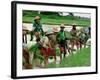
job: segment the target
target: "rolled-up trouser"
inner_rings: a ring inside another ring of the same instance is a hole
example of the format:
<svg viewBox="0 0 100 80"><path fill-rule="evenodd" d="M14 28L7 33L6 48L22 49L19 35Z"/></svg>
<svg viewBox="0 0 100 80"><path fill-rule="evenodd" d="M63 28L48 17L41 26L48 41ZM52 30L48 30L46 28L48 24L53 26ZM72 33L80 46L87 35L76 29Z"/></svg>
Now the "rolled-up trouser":
<svg viewBox="0 0 100 80"><path fill-rule="evenodd" d="M66 54L66 40L61 40L59 43L61 48L62 46L64 50L64 58Z"/></svg>

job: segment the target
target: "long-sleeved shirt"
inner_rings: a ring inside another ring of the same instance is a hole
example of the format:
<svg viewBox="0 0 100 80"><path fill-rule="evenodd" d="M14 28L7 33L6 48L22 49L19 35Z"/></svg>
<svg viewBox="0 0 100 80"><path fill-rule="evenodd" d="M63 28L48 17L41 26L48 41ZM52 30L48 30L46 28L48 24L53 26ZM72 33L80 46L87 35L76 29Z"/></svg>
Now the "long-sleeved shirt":
<svg viewBox="0 0 100 80"><path fill-rule="evenodd" d="M43 32L42 25L43 24L34 22L33 25L34 31L36 32L40 31L38 32Z"/></svg>
<svg viewBox="0 0 100 80"><path fill-rule="evenodd" d="M66 38L66 36L65 31L60 31L59 33L58 31L57 38L58 42L59 41L67 39Z"/></svg>

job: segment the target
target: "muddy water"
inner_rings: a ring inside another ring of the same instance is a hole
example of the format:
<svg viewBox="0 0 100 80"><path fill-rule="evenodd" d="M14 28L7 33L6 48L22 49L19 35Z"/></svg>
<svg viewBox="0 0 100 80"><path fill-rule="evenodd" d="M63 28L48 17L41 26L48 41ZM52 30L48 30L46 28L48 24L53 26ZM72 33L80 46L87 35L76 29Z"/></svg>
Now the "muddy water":
<svg viewBox="0 0 100 80"><path fill-rule="evenodd" d="M46 30L51 29L55 27L59 29L57 30L60 30L60 25L53 25L43 24L42 26L44 31L48 31ZM28 28L27 29L31 31L32 29L33 28L31 23L23 23L24 26ZM68 31L70 31L72 28L72 26L65 26L65 30ZM83 27L77 26L77 29L81 29Z"/></svg>

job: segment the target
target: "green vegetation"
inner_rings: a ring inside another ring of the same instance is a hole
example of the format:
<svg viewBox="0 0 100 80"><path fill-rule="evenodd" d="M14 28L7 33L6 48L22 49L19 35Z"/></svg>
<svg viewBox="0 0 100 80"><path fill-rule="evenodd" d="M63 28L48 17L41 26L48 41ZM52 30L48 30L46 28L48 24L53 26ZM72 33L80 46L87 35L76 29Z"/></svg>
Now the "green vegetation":
<svg viewBox="0 0 100 80"><path fill-rule="evenodd" d="M55 68L60 67L77 67L90 66L91 64L91 60L90 55L91 57L90 52L91 54L90 50L91 52L90 48L89 46L89 48L85 48L79 51L78 50L76 54L71 54L67 57L62 60L61 64L55 64L54 62L48 65L48 68L54 68L57 67Z"/></svg>
<svg viewBox="0 0 100 80"><path fill-rule="evenodd" d="M82 18L72 15L72 12L71 15L65 16L61 16L56 12L42 12L39 14L38 12L34 11L23 11L23 23L32 23L34 19L34 17L38 15L39 16L42 18L41 21L43 24L48 24L55 25L53 24L58 25L59 25L63 23L67 25L72 25L70 24L75 23L79 25L88 26L90 25L90 19Z"/></svg>

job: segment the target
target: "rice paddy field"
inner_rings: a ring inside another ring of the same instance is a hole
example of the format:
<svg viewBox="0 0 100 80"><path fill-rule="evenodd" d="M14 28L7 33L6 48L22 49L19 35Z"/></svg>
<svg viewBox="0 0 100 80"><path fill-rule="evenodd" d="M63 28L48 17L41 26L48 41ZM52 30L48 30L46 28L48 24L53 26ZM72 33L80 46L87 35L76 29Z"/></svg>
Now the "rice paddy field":
<svg viewBox="0 0 100 80"><path fill-rule="evenodd" d="M91 56L90 58L91 54L90 55L91 51L90 47L87 48L83 48L83 49L78 51L74 54L71 54L67 57L62 60L61 64L55 64L54 62L48 65L48 68L52 68L65 67L79 67L90 66L91 64Z"/></svg>
<svg viewBox="0 0 100 80"><path fill-rule="evenodd" d="M91 22L89 18L81 18L77 16L73 16L75 17L68 15L70 16L60 16L52 14L48 15L44 14L37 14L36 12L28 11L23 11L23 18L22 20L24 21L22 21L25 26L30 30L32 30L32 24L34 21L34 17L38 15L39 16L42 18L41 21L44 32L45 31L50 28L57 27L58 29L60 28L60 24L63 24L61 23L65 24L65 30L69 32L70 31L72 27L71 25L74 23L76 23L78 25L77 28L78 29L80 29L84 27L89 27ZM80 67L91 66L91 46L87 46L87 47L80 49L82 50L77 50L73 53L67 54L67 56L66 57L62 59L61 63L59 63L59 56L55 56L57 57L57 62L55 63L53 59L54 58L49 58L49 63L46 68L55 68L70 67ZM28 42L30 42L29 37L28 35ZM36 63L34 60L33 62L33 66L35 62Z"/></svg>

